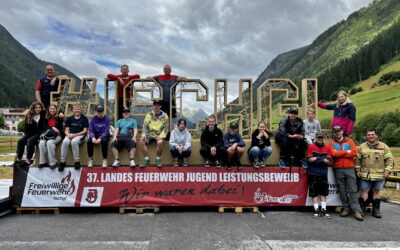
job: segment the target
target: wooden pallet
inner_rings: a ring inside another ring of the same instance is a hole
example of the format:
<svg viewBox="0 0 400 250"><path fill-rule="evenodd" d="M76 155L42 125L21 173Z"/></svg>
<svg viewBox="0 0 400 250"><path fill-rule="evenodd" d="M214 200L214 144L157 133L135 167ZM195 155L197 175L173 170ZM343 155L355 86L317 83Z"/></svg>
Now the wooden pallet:
<svg viewBox="0 0 400 250"><path fill-rule="evenodd" d="M143 214L145 210L149 210L154 212L155 213L159 213L160 209L160 207L158 206L149 206L137 207L134 206L130 207L119 207L119 212L120 214L124 214L126 211L131 210L135 210L136 214Z"/></svg>
<svg viewBox="0 0 400 250"><path fill-rule="evenodd" d="M46 207L33 207L35 208L29 207L16 207L16 214L19 215L23 212L21 211L29 211L33 212L38 215L41 214L41 211L52 211L54 215L55 214L59 214L59 208Z"/></svg>
<svg viewBox="0 0 400 250"><path fill-rule="evenodd" d="M235 213L242 213L244 209L250 209L251 212L257 213L259 212L259 208L254 206L248 206L250 207L242 206L244 207L240 206L235 207L229 206L220 206L218 210L220 214L221 213L224 213L226 209L227 210L233 209Z"/></svg>

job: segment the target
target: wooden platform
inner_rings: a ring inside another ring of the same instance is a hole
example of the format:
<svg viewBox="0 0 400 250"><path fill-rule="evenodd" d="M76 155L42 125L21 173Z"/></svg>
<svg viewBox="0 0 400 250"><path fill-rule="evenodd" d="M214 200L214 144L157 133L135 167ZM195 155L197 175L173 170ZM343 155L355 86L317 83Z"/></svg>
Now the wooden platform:
<svg viewBox="0 0 400 250"><path fill-rule="evenodd" d="M119 213L121 214L125 214L126 211L133 210L137 213L135 214L143 214L145 210L149 210L154 212L152 213L159 213L160 209L160 207L158 206L148 206L138 207L132 206L134 207L119 207Z"/></svg>
<svg viewBox="0 0 400 250"><path fill-rule="evenodd" d="M244 209L245 210L250 210L250 212L258 213L259 212L259 208L254 206L246 207L239 206L235 207L227 206L220 206L218 210L219 213L223 213L227 210L234 210L235 213L242 213Z"/></svg>
<svg viewBox="0 0 400 250"><path fill-rule="evenodd" d="M41 214L42 211L52 211L54 215L55 214L59 214L59 208L50 208L37 207L33 208L27 207L16 207L16 214L19 215L23 212L21 211L30 211L31 213L33 212L38 215Z"/></svg>

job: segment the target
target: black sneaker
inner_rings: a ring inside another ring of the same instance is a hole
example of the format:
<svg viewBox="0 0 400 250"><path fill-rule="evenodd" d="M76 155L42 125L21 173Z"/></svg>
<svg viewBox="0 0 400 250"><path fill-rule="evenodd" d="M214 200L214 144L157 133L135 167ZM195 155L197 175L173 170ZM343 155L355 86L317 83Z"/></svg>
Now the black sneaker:
<svg viewBox="0 0 400 250"><path fill-rule="evenodd" d="M38 167L39 168L47 167L48 166L45 162L44 164L39 164Z"/></svg>
<svg viewBox="0 0 400 250"><path fill-rule="evenodd" d="M221 168L221 164L217 159L215 162L215 165L217 168Z"/></svg>
<svg viewBox="0 0 400 250"><path fill-rule="evenodd" d="M320 213L319 208L318 210L314 210L313 217L313 218L318 219L320 217Z"/></svg>
<svg viewBox="0 0 400 250"><path fill-rule="evenodd" d="M231 162L227 162L226 164L226 168L227 170L231 170Z"/></svg>
<svg viewBox="0 0 400 250"><path fill-rule="evenodd" d="M50 165L50 169L55 169L57 166L57 164L53 165Z"/></svg>
<svg viewBox="0 0 400 250"><path fill-rule="evenodd" d="M330 216L325 209L321 209L320 216L320 217L328 219L332 218Z"/></svg>
<svg viewBox="0 0 400 250"><path fill-rule="evenodd" d="M210 167L210 164L208 160L206 160L204 164L204 165L206 168Z"/></svg>
<svg viewBox="0 0 400 250"><path fill-rule="evenodd" d="M22 161L20 164L21 167L25 168L30 166L32 164L26 161Z"/></svg>
<svg viewBox="0 0 400 250"><path fill-rule="evenodd" d="M12 167L20 167L22 162L23 161L14 161L14 164L13 162Z"/></svg>
<svg viewBox="0 0 400 250"><path fill-rule="evenodd" d="M74 165L75 170L79 170L81 167L80 162L75 162Z"/></svg>
<svg viewBox="0 0 400 250"><path fill-rule="evenodd" d="M58 169L58 171L62 172L62 170L63 172L66 165L66 163L64 162L60 162Z"/></svg>
<svg viewBox="0 0 400 250"><path fill-rule="evenodd" d="M242 169L242 165L240 161L237 161L237 165L238 169Z"/></svg>

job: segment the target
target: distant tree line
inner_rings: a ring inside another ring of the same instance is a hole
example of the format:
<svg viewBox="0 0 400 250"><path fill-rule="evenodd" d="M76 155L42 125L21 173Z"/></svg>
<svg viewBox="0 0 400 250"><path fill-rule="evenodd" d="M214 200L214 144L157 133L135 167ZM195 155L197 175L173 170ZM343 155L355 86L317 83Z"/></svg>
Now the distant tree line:
<svg viewBox="0 0 400 250"><path fill-rule="evenodd" d="M319 95L321 99L328 100L336 99L331 95L342 87L350 89L353 84L365 79L379 72L381 65L387 63L399 54L400 46L400 21L398 18L393 25L385 31L381 33L373 40L368 44L364 46L357 52L350 57L342 60L336 65L323 73L318 77L319 83Z"/></svg>

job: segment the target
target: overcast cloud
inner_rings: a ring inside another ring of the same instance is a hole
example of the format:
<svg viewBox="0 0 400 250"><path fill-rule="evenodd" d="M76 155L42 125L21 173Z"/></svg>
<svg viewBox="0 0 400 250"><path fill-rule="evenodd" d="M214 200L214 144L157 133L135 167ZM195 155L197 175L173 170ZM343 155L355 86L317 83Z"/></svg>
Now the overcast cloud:
<svg viewBox="0 0 400 250"><path fill-rule="evenodd" d="M46 0L48 1L0 0L1 9L0 22L15 38L41 59L59 64L81 77L96 77L101 85L107 73L118 73L120 64L129 64L131 73L138 73L142 76L161 74L163 65L167 63L173 67L173 74L202 79L212 91L215 78L228 78L230 86L230 96L231 100L236 96L237 86L239 78L251 78L255 80L275 56L281 53L310 44L317 36L329 27L344 19L353 12L368 5L372 0L257 0L249 1L209 0L197 1L170 0L124 1L119 0L67 1ZM213 103L201 105L208 111L212 111Z"/></svg>

